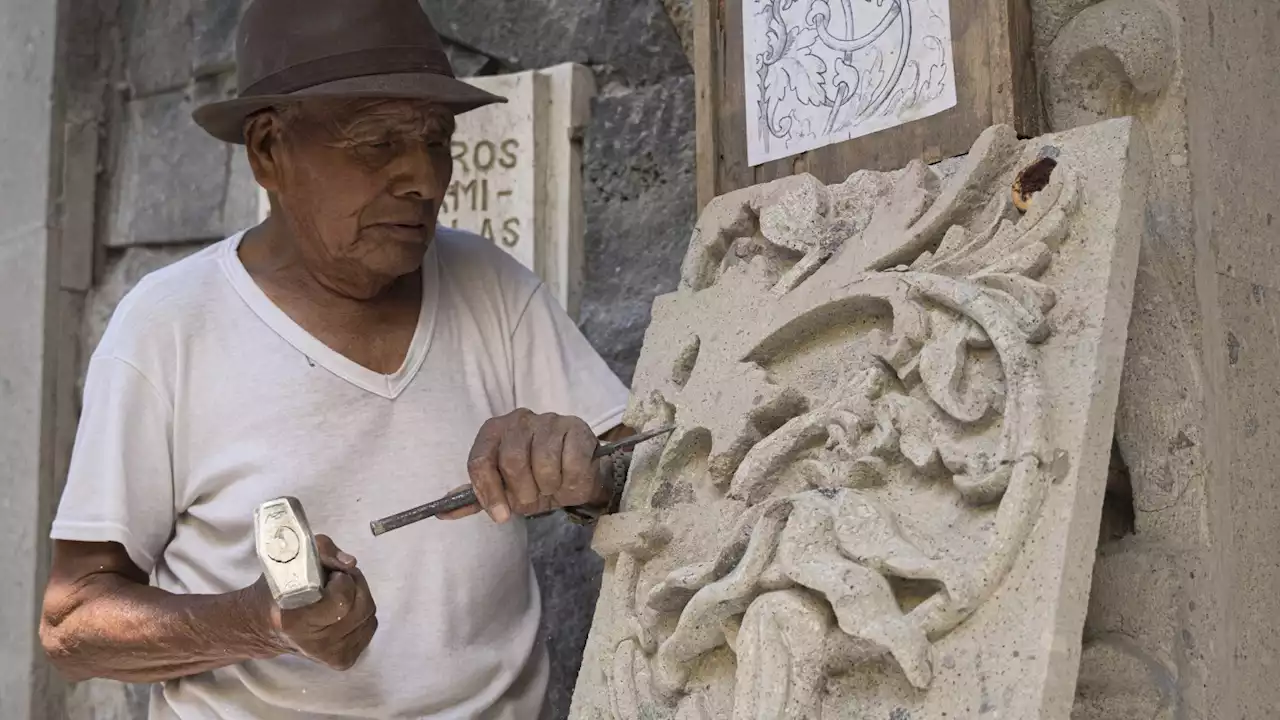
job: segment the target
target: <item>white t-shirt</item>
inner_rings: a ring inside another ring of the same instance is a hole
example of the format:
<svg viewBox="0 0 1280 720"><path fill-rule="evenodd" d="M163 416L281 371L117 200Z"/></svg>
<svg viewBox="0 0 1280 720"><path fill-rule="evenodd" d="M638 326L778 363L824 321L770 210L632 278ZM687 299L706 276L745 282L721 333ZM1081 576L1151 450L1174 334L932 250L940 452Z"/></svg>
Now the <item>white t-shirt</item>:
<svg viewBox="0 0 1280 720"><path fill-rule="evenodd" d="M389 377L366 369L323 345L280 311L250 278L235 252L243 232L148 276L119 305L89 365L83 410L64 495L51 533L54 539L119 542L159 588L178 593L222 593L248 586L261 575L252 540L252 510L264 500L286 495L299 497L314 531L330 535L341 548L357 557L378 606L379 630L357 665L343 673L295 656L248 662L156 686L151 699L152 720L269 720L303 718L537 718L544 699L548 661L538 637L540 602L521 520L498 526L482 513L459 521L426 521L374 538L368 521L429 501L467 482L466 458L481 423L520 407L581 417L599 434L619 424L628 393L535 276L481 237L441 228L425 258L422 312L404 367Z"/></svg>

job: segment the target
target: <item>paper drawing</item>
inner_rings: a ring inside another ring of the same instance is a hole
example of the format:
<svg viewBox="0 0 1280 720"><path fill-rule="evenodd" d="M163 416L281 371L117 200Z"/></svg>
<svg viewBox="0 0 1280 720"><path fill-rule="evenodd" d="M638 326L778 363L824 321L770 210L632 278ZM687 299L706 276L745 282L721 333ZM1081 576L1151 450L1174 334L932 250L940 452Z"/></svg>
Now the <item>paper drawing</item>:
<svg viewBox="0 0 1280 720"><path fill-rule="evenodd" d="M752 166L872 133L930 116L956 106L950 15L947 0L743 0L743 10L748 161Z"/></svg>

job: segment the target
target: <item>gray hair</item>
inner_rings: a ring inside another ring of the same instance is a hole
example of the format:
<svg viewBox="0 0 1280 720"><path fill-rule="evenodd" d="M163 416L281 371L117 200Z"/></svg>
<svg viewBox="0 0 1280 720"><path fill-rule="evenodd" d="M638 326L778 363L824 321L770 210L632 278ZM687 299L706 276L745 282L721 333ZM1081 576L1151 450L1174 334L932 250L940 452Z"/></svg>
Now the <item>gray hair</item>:
<svg viewBox="0 0 1280 720"><path fill-rule="evenodd" d="M357 115L361 111L392 102L404 102L395 99L345 98L310 98L293 102L281 103L251 115L245 120L246 137L251 126L268 113L273 113L285 131L303 121L314 122L327 128L337 137L341 137L347 133L343 119ZM423 134L439 134L452 135L455 125L453 113L439 104L421 101L419 111Z"/></svg>

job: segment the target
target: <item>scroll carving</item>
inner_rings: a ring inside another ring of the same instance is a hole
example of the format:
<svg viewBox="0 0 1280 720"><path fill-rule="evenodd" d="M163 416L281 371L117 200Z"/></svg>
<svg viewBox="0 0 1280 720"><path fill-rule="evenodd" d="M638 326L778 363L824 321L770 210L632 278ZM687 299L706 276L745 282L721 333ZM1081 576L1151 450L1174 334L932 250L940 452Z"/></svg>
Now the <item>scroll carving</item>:
<svg viewBox="0 0 1280 720"><path fill-rule="evenodd" d="M1178 63L1178 50L1173 25L1161 3L1156 0L1105 0L1084 9L1062 28L1050 45L1045 59L1043 89L1047 119L1053 128L1062 129L1085 124L1109 117L1146 114L1151 104L1165 94L1174 80Z"/></svg>
<svg viewBox="0 0 1280 720"><path fill-rule="evenodd" d="M681 294L703 299L668 312L659 303L650 337L663 334L627 421L640 428L673 421L678 428L662 446L636 455L623 516L674 517L690 505L703 506L657 550L616 552L609 581L612 634L604 656L609 718L817 718L828 678L875 661L890 667L917 691L928 692L937 671L935 645L974 614L999 589L1039 519L1046 491L1064 472L1067 458L1050 443L1040 345L1050 338L1057 294L1048 276L1082 201L1078 171L1048 146L1032 153L1004 126L984 133L958 172L947 179L920 163L894 173L861 172L829 188L804 175L720 197L704 214L686 257ZM717 661L732 663L727 705L696 677ZM1016 204L1010 181L1039 158L1040 181L1026 183Z"/></svg>

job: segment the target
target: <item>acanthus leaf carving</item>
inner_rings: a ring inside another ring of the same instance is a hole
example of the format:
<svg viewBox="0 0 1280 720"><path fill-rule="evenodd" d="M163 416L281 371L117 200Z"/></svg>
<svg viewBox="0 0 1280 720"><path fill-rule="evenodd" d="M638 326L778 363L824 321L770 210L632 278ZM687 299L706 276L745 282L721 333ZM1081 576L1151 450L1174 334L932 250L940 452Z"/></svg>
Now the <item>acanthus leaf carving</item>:
<svg viewBox="0 0 1280 720"><path fill-rule="evenodd" d="M1055 162L1046 182L1020 211L1011 200L1009 184L1028 154L1008 127L986 131L956 174L946 180L919 162L897 173L858 173L841 185L825 187L809 176L789 178L720 199L710 215L731 219L732 231L701 225L687 256L682 293L746 297L767 287L767 298L722 322L709 316L683 319L696 341L651 375L677 427L656 462L633 471L632 483L698 482L697 504L733 504L733 527L682 545L675 541L650 561L621 554L613 579L620 589L615 611L627 614L611 681L617 717L709 717L758 718L815 717L826 676L884 658L917 690L928 690L937 671L934 644L968 619L1001 586L1033 529L1052 480L1040 346L1049 339L1058 295L1046 279L1080 208L1080 181L1069 161ZM730 703L712 699L706 686L691 686L702 659L716 653L736 658ZM625 511L647 512L646 495L629 492ZM718 251L700 243L709 236L724 244Z"/></svg>

